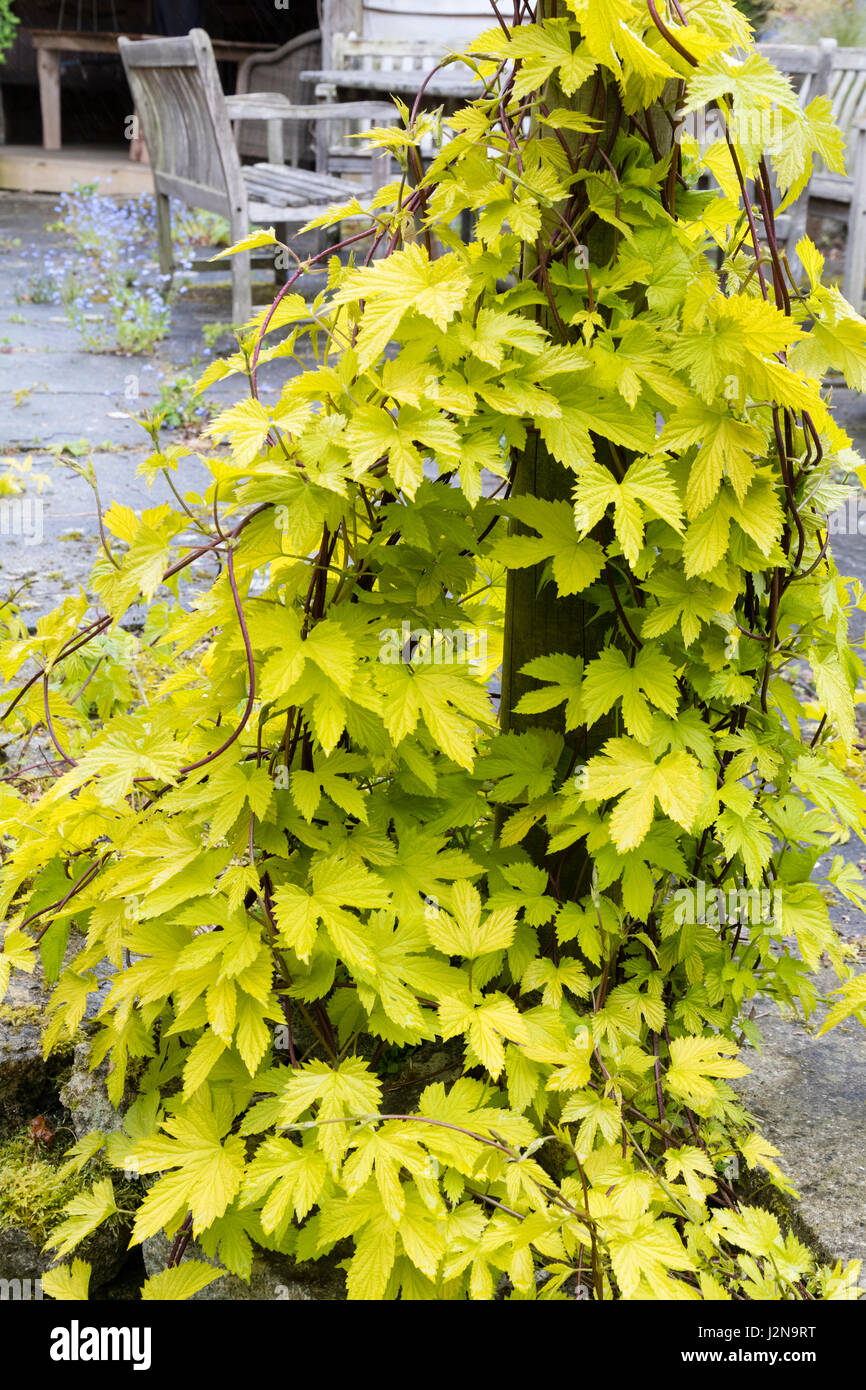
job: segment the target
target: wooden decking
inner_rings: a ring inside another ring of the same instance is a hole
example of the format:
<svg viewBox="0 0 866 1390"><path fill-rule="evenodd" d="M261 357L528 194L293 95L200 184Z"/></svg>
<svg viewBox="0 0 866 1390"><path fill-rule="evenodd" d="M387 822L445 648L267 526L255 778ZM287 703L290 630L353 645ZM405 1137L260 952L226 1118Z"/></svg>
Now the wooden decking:
<svg viewBox="0 0 866 1390"><path fill-rule="evenodd" d="M99 180L101 193L127 196L154 191L150 166L130 161L127 148L106 148L90 146L67 146L60 150L47 152L40 145L0 145L0 189L30 193L43 192L55 193L72 192L76 184L87 184Z"/></svg>

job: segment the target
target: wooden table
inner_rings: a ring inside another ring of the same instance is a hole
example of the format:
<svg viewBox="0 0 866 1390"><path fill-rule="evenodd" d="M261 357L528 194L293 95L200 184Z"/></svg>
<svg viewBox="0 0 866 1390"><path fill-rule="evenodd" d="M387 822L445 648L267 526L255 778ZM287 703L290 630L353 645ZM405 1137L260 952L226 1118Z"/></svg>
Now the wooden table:
<svg viewBox="0 0 866 1390"><path fill-rule="evenodd" d="M29 31L36 52L43 130L43 147L47 150L58 150L62 147L60 61L62 53L117 53L119 34L114 32L71 31L50 29L34 29ZM278 45L214 39L212 44L216 60L240 63L254 53L273 51ZM124 36L135 40L155 37L154 35L130 33Z"/></svg>
<svg viewBox="0 0 866 1390"><path fill-rule="evenodd" d="M323 86L415 97L426 75L422 70L369 70L331 69L327 70L305 70L300 73L300 80L312 82ZM469 78L454 78L438 72L428 82L424 90L425 97L455 101L470 100L480 94L482 90L480 83Z"/></svg>

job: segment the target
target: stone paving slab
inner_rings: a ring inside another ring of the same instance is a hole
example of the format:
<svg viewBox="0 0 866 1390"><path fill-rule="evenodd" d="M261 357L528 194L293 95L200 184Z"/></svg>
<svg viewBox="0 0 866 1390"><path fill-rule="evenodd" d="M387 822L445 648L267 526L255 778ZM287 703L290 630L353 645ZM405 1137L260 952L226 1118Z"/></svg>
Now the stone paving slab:
<svg viewBox="0 0 866 1390"><path fill-rule="evenodd" d="M30 579L28 591L18 603L28 625L81 586L87 590L90 571L100 543L95 499L92 489L70 469L56 464L52 457L35 454L33 470L47 472L51 484L39 495L31 484L23 499L11 499L11 505L19 511L0 511L0 525L9 517L20 522L21 535L0 534L0 590L5 592ZM148 450L93 453L92 460L104 509L113 501L140 510L174 500L167 482L159 476L151 487L135 472ZM191 457L180 461L174 481L181 492L203 488L209 476L197 458Z"/></svg>
<svg viewBox="0 0 866 1390"><path fill-rule="evenodd" d="M16 304L3 297L0 301L0 363L13 356L19 362L26 362L27 355L32 353L57 352L80 353L80 338L77 330L57 306ZM23 364L19 370L25 371Z"/></svg>
<svg viewBox="0 0 866 1390"><path fill-rule="evenodd" d="M815 1021L808 1025L784 1019L772 1004L759 1003L754 1018L763 1036L763 1052L746 1047L740 1057L753 1071L737 1081L736 1087L767 1138L781 1151L780 1165L796 1186L802 1200L792 1204L793 1217L807 1241L824 1259L863 1260L861 1284L866 1289L866 1030L857 1020L848 1020L820 1038L814 1036ZM819 982L822 993L833 989L838 982L833 970L820 971Z"/></svg>
<svg viewBox="0 0 866 1390"><path fill-rule="evenodd" d="M130 375L128 365L113 359L100 360L98 380L111 381L112 390L94 388L94 371L91 358L89 377L79 357L58 354L57 359L35 358L23 365L20 357L0 357L0 420L2 424L2 450L26 451L70 443L86 438L94 448L107 444L135 450L147 442L147 437L132 419L119 417L119 410L142 409L142 403L129 402L124 396L125 380ZM31 394L15 405L14 390L29 389Z"/></svg>
<svg viewBox="0 0 866 1390"><path fill-rule="evenodd" d="M0 353L0 449L29 449L41 444L52 445L85 437L94 444L105 443L135 447L148 441L140 426L123 415L139 415L156 408L161 388L169 385L180 374L196 380L206 365L204 361L193 367L104 355L96 356L79 352ZM241 373L210 386L200 399L220 407L234 404L249 394L248 382ZM275 395L282 380L299 369L294 364L277 361L264 364L257 378L262 395ZM16 402L16 393L30 392Z"/></svg>

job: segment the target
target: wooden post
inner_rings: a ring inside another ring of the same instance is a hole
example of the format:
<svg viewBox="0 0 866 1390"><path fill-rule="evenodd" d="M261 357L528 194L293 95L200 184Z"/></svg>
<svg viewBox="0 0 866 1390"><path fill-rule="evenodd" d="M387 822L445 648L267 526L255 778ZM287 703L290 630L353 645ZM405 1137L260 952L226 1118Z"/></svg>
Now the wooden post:
<svg viewBox="0 0 866 1390"><path fill-rule="evenodd" d="M563 651L589 660L596 652L599 638L586 630L587 607L580 596L557 597L552 583L539 592L543 564L509 572L508 579L500 724L503 730L518 732L537 725L564 731L563 711L532 715L515 714L514 707L524 693L538 687L538 682L521 674L521 667L537 656ZM517 459L512 495L528 494L550 501L571 500L575 480L574 472L556 461L545 447L536 431L531 432L527 445ZM594 93L594 81L587 84L568 98L552 80L544 96L548 107L588 112ZM593 261L604 263L613 247L612 233L604 227L596 227L590 238L589 255ZM543 245L558 231L557 218L544 219L538 244ZM542 323L557 336L550 311L542 314ZM535 257L527 250L524 272L532 270ZM613 133L612 125L602 133L602 143ZM574 147L578 140L564 133ZM575 329L574 340L579 342L579 333ZM527 528L516 526L518 533Z"/></svg>
<svg viewBox="0 0 866 1390"><path fill-rule="evenodd" d="M542 590L539 586L544 565L529 567L508 573L500 722L503 731L520 732L536 725L562 729L562 717L557 712L535 715L515 714L514 708L523 694L539 687L539 683L521 673L521 668L537 656L558 652L566 652L589 659L593 652L588 649L587 608L580 596L557 597L552 583ZM513 496L526 494L552 501L570 501L575 475L556 461L533 429L516 462ZM514 529L531 535L523 526Z"/></svg>
<svg viewBox="0 0 866 1390"><path fill-rule="evenodd" d="M37 53L37 63L43 133L43 147L47 150L59 150L62 144L61 131L60 62L60 52L40 48Z"/></svg>
<svg viewBox="0 0 866 1390"><path fill-rule="evenodd" d="M866 120L862 119L856 125L857 134L853 174L853 189L849 220L844 282L844 295L857 311L861 311L864 298L864 277L866 273Z"/></svg>
<svg viewBox="0 0 866 1390"><path fill-rule="evenodd" d="M580 765L620 728L615 715L587 729L565 732L563 709L531 715L515 713L515 706L526 691L539 688L540 683L521 674L521 669L535 657L559 652L583 658L584 664L600 653L604 624L589 625L595 611L580 595L557 597L553 583L539 591L543 565L508 572L507 586L500 719L502 731L522 732L533 727L547 727L565 735L566 743L560 773ZM516 461L512 495L529 494L549 501L572 500L575 474L554 459L534 430ZM548 106L588 112L596 85L594 79L569 97L552 81L544 98ZM587 237L589 260L604 265L613 250L613 232L606 224L598 223ZM663 152L671 146L671 127L659 110L649 113L658 148ZM574 855L560 885L567 894L581 878L586 892L585 865ZM604 112L605 128L600 136L602 145L613 143L614 127L624 120L619 104L612 104L613 112ZM538 828L523 843L537 863L542 864L544 838ZM597 456L604 465L612 462L606 440L596 439ZM558 224L552 219L549 226L543 223L539 244L544 246L546 234L554 235ZM663 96L667 99L676 99L673 85ZM552 316L548 313L541 321L552 329ZM524 270L533 268L529 255ZM512 528L519 533L527 528L517 525ZM555 15L558 7L555 0L551 8Z"/></svg>
<svg viewBox="0 0 866 1390"><path fill-rule="evenodd" d="M336 33L356 33L361 36L363 20L362 0L322 0L322 62L321 66L325 69L332 67L332 36Z"/></svg>

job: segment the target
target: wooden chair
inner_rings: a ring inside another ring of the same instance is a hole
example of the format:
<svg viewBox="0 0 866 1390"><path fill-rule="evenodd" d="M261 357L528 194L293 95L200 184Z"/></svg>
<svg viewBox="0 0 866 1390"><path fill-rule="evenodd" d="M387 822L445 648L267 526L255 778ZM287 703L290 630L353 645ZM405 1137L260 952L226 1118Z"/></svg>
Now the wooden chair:
<svg viewBox="0 0 866 1390"><path fill-rule="evenodd" d="M866 104L866 49L837 47L834 54L829 93L835 119L846 139L848 174L842 177L819 169L810 186L810 201L816 212L838 215L839 204L848 207L848 233L844 279L844 294L859 311L863 302L866 271Z"/></svg>
<svg viewBox="0 0 866 1390"><path fill-rule="evenodd" d="M338 71L417 72L420 80L450 51L445 45L428 42L363 39L356 34L335 33L332 37L330 67ZM318 152L317 167L327 167L334 172L348 172L357 168L358 142L352 139L358 128L348 123L343 123L329 132L322 129L318 132ZM315 93L320 100L337 101L337 88L325 83L316 85ZM422 144L422 154L432 155L432 148L426 151ZM388 89L386 76L383 81L383 91ZM455 71L453 64L447 71ZM461 72L468 71L461 65Z"/></svg>
<svg viewBox="0 0 866 1390"><path fill-rule="evenodd" d="M866 117L866 49L839 48L835 39L822 39L816 46L762 44L759 51L789 77L797 88L801 106L806 106L817 95L830 96L834 118L846 137L849 171L847 175L834 174L819 164L807 189L780 221L780 232L786 240L788 259L795 273L799 270L794 247L805 232L808 212L845 218L849 222L843 292L858 311L863 301L864 279L866 275L866 184L862 175L866 170L866 152L862 148L866 133L862 118Z"/></svg>
<svg viewBox="0 0 866 1390"><path fill-rule="evenodd" d="M313 30L295 37L276 51L252 55L241 66L238 72L236 91L237 95L271 92L285 95L294 105L311 105L315 100L313 83L301 81L299 75L302 70L320 68L322 55L321 32ZM241 156L260 160L271 157L273 130L260 121L244 120L235 123L236 142ZM275 162L285 162L296 167L313 160L314 143L307 126L294 124L285 131L283 158Z"/></svg>
<svg viewBox="0 0 866 1390"><path fill-rule="evenodd" d="M164 275L174 270L169 199L174 197L189 205L222 214L229 220L232 243L247 235L251 222L266 225L304 224L331 206L365 193L358 184L323 173L264 162L242 167L231 129L230 117L208 35L199 28L185 37L134 41L120 37L119 48L150 157L156 193L160 264ZM294 106L286 99L279 120L323 122L353 116L382 120L393 109L376 103ZM232 312L234 323L246 323L252 312L250 254L242 253L232 257ZM257 113L254 93L237 99L253 118L271 118L276 98L265 93L261 111ZM381 166L368 156L369 182L377 180Z"/></svg>
<svg viewBox="0 0 866 1390"><path fill-rule="evenodd" d="M426 73L450 51L446 45L436 42L383 39L366 39L353 32L349 34L335 33L332 42L331 67L342 71L355 70L390 72L397 71Z"/></svg>
<svg viewBox="0 0 866 1390"><path fill-rule="evenodd" d="M866 266L866 120L862 116L851 126L854 155L852 170L852 181L855 192L850 207L845 273L845 295L858 311L862 311L864 274Z"/></svg>

